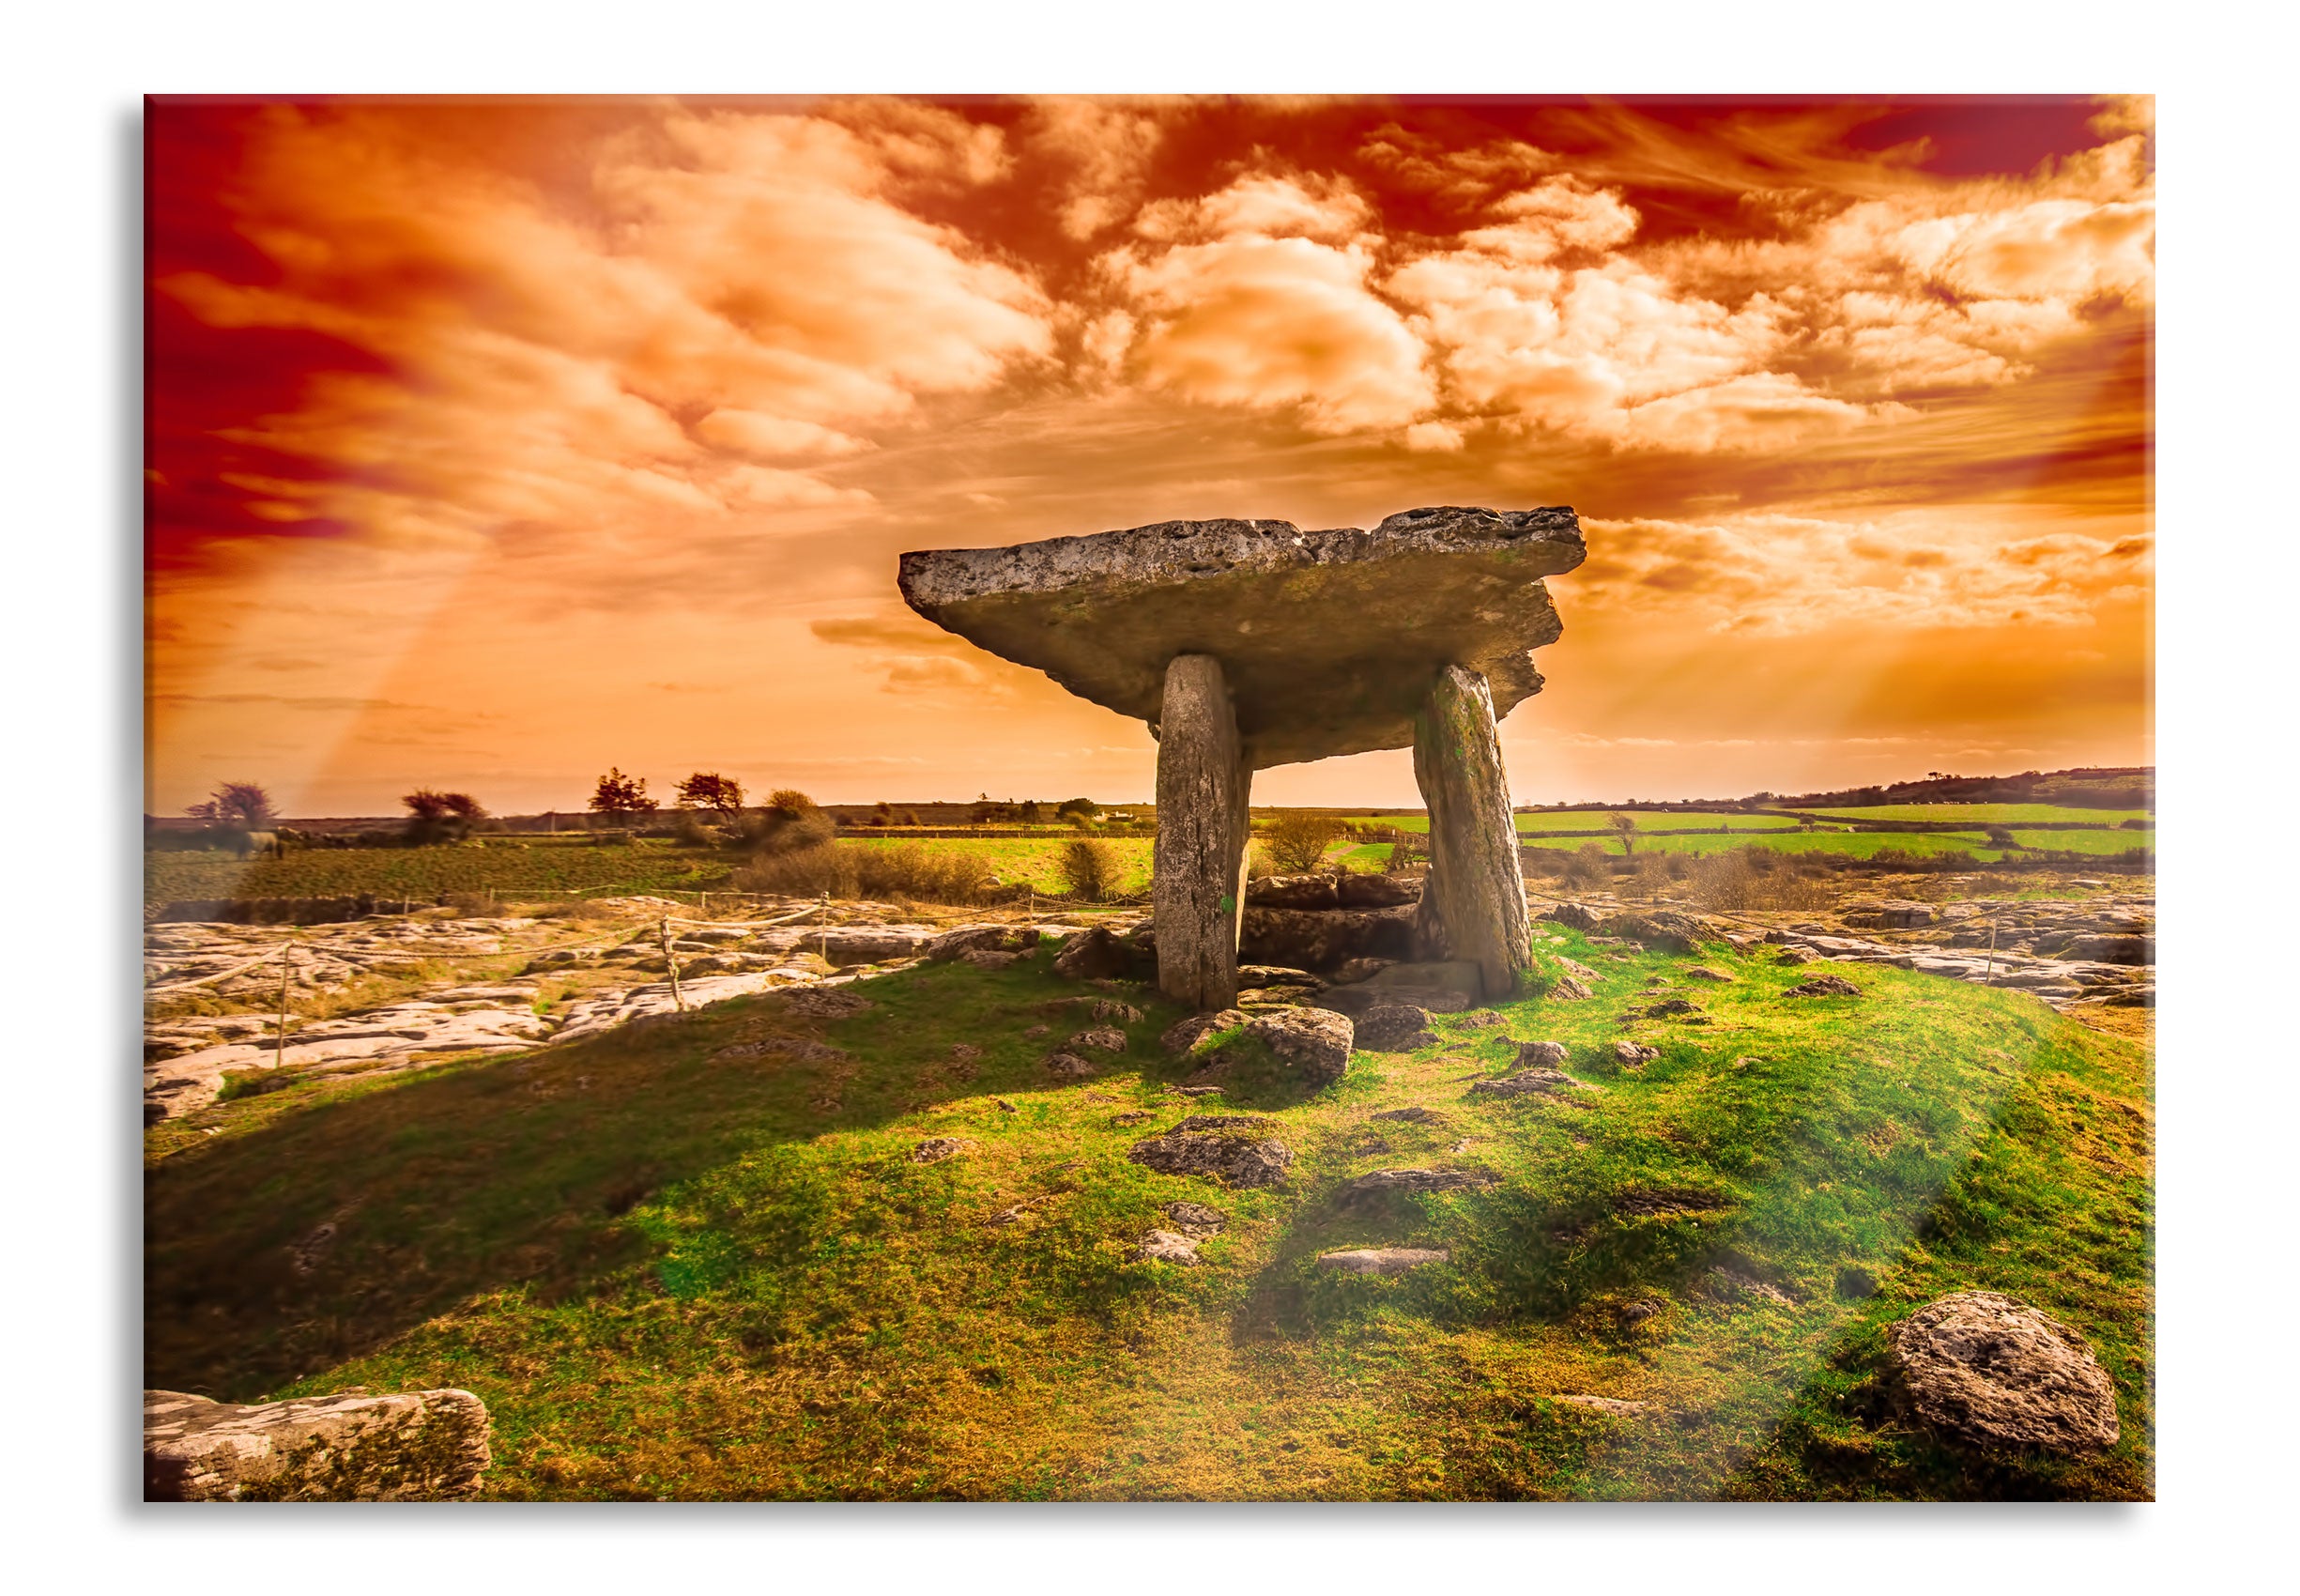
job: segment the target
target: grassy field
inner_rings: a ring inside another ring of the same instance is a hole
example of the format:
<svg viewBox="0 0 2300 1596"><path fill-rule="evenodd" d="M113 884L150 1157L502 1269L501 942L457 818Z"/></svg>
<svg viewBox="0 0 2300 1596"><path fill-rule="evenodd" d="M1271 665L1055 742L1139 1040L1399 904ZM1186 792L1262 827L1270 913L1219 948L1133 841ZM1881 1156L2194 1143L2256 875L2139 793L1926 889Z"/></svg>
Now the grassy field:
<svg viewBox="0 0 2300 1596"><path fill-rule="evenodd" d="M1358 1053L1343 1082L1307 1099L1250 1048L1221 1111L1265 1114L1296 1159L1285 1187L1241 1192L1145 1171L1124 1155L1183 1113L1153 1038L1177 1013L1153 1001L1101 1079L1057 1088L1038 1067L1048 1001L1076 995L1037 955L1002 973L928 965L868 984L873 1012L809 1029L768 999L736 1000L676 1024L361 1084L310 1084L212 1108L146 1133L146 1383L238 1401L342 1389L463 1386L486 1399L497 1424L488 1495L510 1498L1715 1497L2139 1497L2153 1492L2152 1069L2144 1046L2082 1028L2026 996L1863 966L1859 999L1785 999L1801 972L1707 950L1735 984L1685 983L1712 1023L1616 1019L1651 976L1680 982L1689 959L1598 947L1568 933L1538 945L1600 971L1598 1003L1504 1005L1507 1037L1560 1039L1591 1090L1565 1101L1466 1096L1510 1065L1506 1035L1439 1016L1440 1044L1411 1054ZM1877 1398L1883 1327L1932 1296L1970 1287L2012 1292L2082 1331L2115 1379L2124 1439L2095 1461L1977 1460L1886 1420ZM1494 1188L1341 1208L1336 1189L1362 1171L1411 1165L1484 1169ZM1191 1269L1133 1261L1135 1241L1184 1197L1230 1216ZM1320 1251L1390 1243L1449 1249L1450 1261L1395 1278L1341 1276L1313 1266ZM820 1035L846 1058L714 1060L730 1042ZM1556 1400L1576 1393L1654 1403L1654 1416L1611 1419ZM922 1166L906 1154L926 1136L964 1138L960 1157ZM1623 1034L1661 1048L1640 1075L1609 1062ZM289 1248L334 1225L318 1265L299 1274ZM1371 1117L1410 1104L1442 1116L1422 1125Z"/></svg>
<svg viewBox="0 0 2300 1596"><path fill-rule="evenodd" d="M1636 813L1639 829L1692 829L1729 824L1737 834L1799 829L1795 821L1737 811L1676 814ZM1609 832L1605 811L1515 813L1513 817L1518 833L1526 836L1563 831ZM1427 833L1429 821L1426 814L1390 817L1360 816L1343 817L1353 823L1391 827L1410 833Z"/></svg>
<svg viewBox="0 0 2300 1596"><path fill-rule="evenodd" d="M1831 852L1866 859L1887 849L1897 849L1913 855L1930 855L1959 851L1970 852L1976 861L1994 861L2005 856L2005 851L1990 848L1979 834L1793 832L1749 836L1737 831L1730 835L1649 836L1640 833L1634 844L1636 852L1717 853L1759 843L1783 853ZM1527 846L1570 852L1595 839L1561 838L1549 841L1530 837L1524 839ZM1600 843L1609 856L1621 853L1617 841Z"/></svg>
<svg viewBox="0 0 2300 1596"><path fill-rule="evenodd" d="M1818 808L1805 812L1870 821L1913 821L2012 825L2068 822L2118 826L2126 820L2153 821L2153 816L2146 810L2104 810L2040 804L1918 804L1865 807Z"/></svg>
<svg viewBox="0 0 2300 1596"><path fill-rule="evenodd" d="M561 842L540 838L456 847L293 851L283 858L242 861L222 852L147 852L145 857L145 898L147 904L184 899L288 897L330 897L360 894L427 898L443 892L489 890L545 897L619 886L632 892L713 887L724 881L731 866L725 856L649 840L610 848L574 838Z"/></svg>
<svg viewBox="0 0 2300 1596"><path fill-rule="evenodd" d="M983 858L1004 884L1028 882L1042 894L1058 896L1068 888L1061 867L1063 852L1076 834L1060 834L1046 838L925 838L916 845L939 852L954 852ZM1153 839L1142 836L1103 839L1126 859L1128 869L1118 889L1123 893L1147 892L1150 882ZM901 847L902 839L845 838L842 847Z"/></svg>

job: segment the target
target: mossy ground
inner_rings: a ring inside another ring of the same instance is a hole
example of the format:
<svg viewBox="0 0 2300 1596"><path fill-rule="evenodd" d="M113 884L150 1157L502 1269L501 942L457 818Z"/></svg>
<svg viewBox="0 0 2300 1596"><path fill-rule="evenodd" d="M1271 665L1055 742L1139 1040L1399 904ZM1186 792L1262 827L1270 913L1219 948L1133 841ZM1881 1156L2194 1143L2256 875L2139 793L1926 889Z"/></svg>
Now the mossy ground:
<svg viewBox="0 0 2300 1596"><path fill-rule="evenodd" d="M1283 1189L1231 1192L1128 1163L1127 1148L1189 1112L1154 1039L1180 1012L1154 1002L1098 1079L1056 1085L1037 1061L1086 1018L1044 1009L1082 990L1051 976L1044 951L1004 973L925 966L859 987L878 1006L844 1022L804 1021L766 999L729 1003L679 1022L380 1081L303 1084L156 1128L146 1146L146 1383L238 1401L345 1388L466 1387L487 1400L497 1429L488 1494L507 1497L2143 1497L2153 1494L2152 1070L2145 1039L2095 1033L2022 995L1863 966L1859 999L1784 998L1811 973L1710 947L1695 959L1602 945L1542 926L1537 949L1600 971L1596 1001L1505 1004L1499 1028L1440 1016L1441 1044L1411 1054L1358 1053L1342 1083L1308 1098L1265 1064L1199 1111L1265 1113L1296 1158ZM1878 1384L1883 1327L1919 1302L1959 1288L2008 1291L2081 1330L2117 1382L2123 1442L2083 1464L1958 1453L1896 1423ZM1600 1089L1557 1101L1469 1096L1474 1082L1508 1072L1516 1039L1565 1042L1572 1071ZM1358 1173L1400 1166L1482 1168L1497 1185L1342 1211L1333 1194ZM1231 1217L1194 1269L1133 1261L1133 1247L1174 1198L1211 1203ZM1321 1251L1388 1244L1449 1249L1449 1262L1388 1279L1317 1269ZM830 1040L847 1060L712 1055L776 1034ZM1709 1021L1620 1019L1656 976ZM1579 1393L1652 1403L1645 1417L1605 1418L1556 1401ZM1662 1189L1701 1199L1689 1211L1639 1217L1620 1199ZM922 1166L908 1152L938 1135L967 1142L958 1158ZM1610 1062L1622 1036L1661 1049L1638 1073ZM1419 1104L1442 1123L1373 1119L1378 1110ZM1737 976L1725 986L1685 976L1696 961Z"/></svg>

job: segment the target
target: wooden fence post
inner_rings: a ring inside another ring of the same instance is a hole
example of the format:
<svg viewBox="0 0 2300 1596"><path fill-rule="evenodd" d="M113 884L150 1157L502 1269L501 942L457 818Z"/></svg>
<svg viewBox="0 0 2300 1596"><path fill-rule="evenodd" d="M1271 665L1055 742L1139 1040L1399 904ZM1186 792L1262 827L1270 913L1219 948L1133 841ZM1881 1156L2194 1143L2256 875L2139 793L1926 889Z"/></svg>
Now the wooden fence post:
<svg viewBox="0 0 2300 1596"><path fill-rule="evenodd" d="M671 944L668 915L664 915L659 922L659 939L666 959L669 982L678 1012L684 1013L686 1009L680 979L677 958Z"/></svg>
<svg viewBox="0 0 2300 1596"><path fill-rule="evenodd" d="M281 955L282 970L278 1018L275 1040L275 1069L284 1064L287 1034L290 974L294 944L292 937L283 944Z"/></svg>

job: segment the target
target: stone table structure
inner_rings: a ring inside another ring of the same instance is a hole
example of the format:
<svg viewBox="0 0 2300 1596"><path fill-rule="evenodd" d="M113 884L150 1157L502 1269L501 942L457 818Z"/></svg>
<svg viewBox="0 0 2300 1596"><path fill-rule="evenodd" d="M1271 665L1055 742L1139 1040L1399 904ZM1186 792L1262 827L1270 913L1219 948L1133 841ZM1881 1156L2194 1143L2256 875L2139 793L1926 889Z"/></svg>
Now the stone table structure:
<svg viewBox="0 0 2300 1596"><path fill-rule="evenodd" d="M1158 742L1156 933L1162 990L1205 1010L1234 1001L1250 773L1269 766L1409 744L1432 819L1432 868L1420 929L1431 955L1477 962L1491 998L1507 990L1529 962L1529 925L1495 722L1542 685L1529 652L1557 639L1562 628L1541 578L1575 568L1587 553L1573 511L1430 507L1393 514L1372 529L1309 530L1276 520L1182 521L1002 547L906 552L898 575L904 599L922 616L1004 658L1040 669L1075 694L1148 723Z"/></svg>

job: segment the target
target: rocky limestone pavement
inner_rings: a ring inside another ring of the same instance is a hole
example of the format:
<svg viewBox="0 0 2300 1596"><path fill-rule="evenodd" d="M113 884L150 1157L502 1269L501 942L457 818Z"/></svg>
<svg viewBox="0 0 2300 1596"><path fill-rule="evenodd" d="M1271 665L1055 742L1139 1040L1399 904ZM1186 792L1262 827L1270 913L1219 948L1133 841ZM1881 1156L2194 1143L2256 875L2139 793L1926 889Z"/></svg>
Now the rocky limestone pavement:
<svg viewBox="0 0 2300 1596"><path fill-rule="evenodd" d="M470 1495L490 1463L488 1411L480 1398L467 1390L445 1389L377 1396L360 1390L247 1406L222 1404L187 1393L147 1389L144 1401L144 1478L146 1501L439 1500Z"/></svg>
<svg viewBox="0 0 2300 1596"><path fill-rule="evenodd" d="M469 1053L511 1053L656 1021L761 991L783 991L796 1013L845 1019L871 1005L836 986L882 974L939 947L947 959L977 954L1014 957L1039 939L1035 928L986 924L945 932L901 922L890 905L837 904L836 915L884 915L886 923L838 927L702 927L674 944L682 978L584 990L554 1012L537 1012L542 972L566 968L665 972L659 941L645 925L589 931L583 947L538 946L539 937L564 938L568 926L529 919L385 918L319 927L161 923L147 928L147 992L159 1000L176 990L205 990L263 1006L253 1013L153 1020L146 1029L145 1097L146 1124L193 1112L216 1101L228 1073L284 1083L313 1074L395 1072ZM354 980L420 972L423 959L513 957L528 953L529 974L506 979L437 982L414 993L323 1020L299 1016L296 1007ZM287 1046L279 1046L277 1012L281 947L293 937ZM692 913L664 900L625 899L604 905L636 912ZM183 985L253 961L254 970L190 989ZM835 940L829 961L819 951L825 937Z"/></svg>
<svg viewBox="0 0 2300 1596"><path fill-rule="evenodd" d="M1888 1355L1896 1398L1912 1418L1950 1440L1985 1450L2036 1449L2069 1455L2096 1453L2116 1446L2120 1434L2113 1385L2095 1355L2076 1330L2016 1298L1987 1291L1945 1296L1915 1311L1887 1331Z"/></svg>
<svg viewBox="0 0 2300 1596"><path fill-rule="evenodd" d="M1256 1016L1248 1024L1246 1036L1262 1042L1314 1091L1340 1081L1346 1072L1356 1029L1348 1017L1326 1010L1296 1007Z"/></svg>
<svg viewBox="0 0 2300 1596"><path fill-rule="evenodd" d="M1319 1267L1346 1273L1379 1275L1400 1274L1423 1266L1447 1263L1449 1255L1448 1251L1406 1248L1381 1248L1348 1250L1320 1254L1316 1261Z"/></svg>

